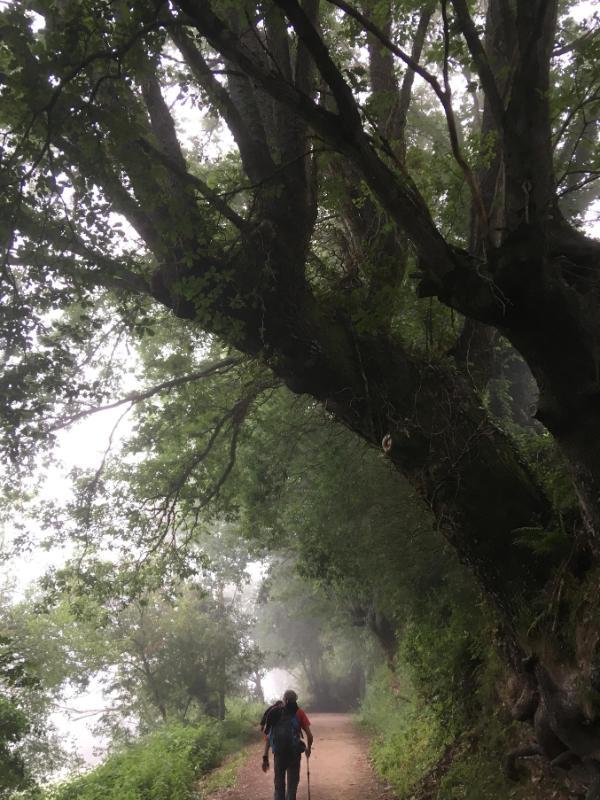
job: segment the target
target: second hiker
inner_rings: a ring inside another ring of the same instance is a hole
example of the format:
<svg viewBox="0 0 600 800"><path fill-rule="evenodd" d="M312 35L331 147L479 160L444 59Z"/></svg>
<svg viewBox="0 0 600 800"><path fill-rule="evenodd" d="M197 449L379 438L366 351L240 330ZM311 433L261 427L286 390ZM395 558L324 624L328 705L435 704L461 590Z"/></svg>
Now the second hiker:
<svg viewBox="0 0 600 800"><path fill-rule="evenodd" d="M301 754L306 751L306 757L310 757L313 741L313 737L310 727L310 722L305 712L298 706L296 693L292 690L288 690L283 694L283 699L269 708L265 713L261 722L266 738L262 767L263 771L267 772L269 768L269 748L274 752L274 800L295 800L300 777ZM302 741L303 731L306 735L307 745Z"/></svg>

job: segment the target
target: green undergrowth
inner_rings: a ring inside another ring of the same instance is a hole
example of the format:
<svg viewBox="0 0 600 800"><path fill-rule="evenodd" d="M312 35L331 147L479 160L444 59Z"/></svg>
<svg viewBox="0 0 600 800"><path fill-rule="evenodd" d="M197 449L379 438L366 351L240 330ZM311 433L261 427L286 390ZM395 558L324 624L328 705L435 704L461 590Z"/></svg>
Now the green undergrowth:
<svg viewBox="0 0 600 800"><path fill-rule="evenodd" d="M507 783L501 772L498 754L502 747L499 742L485 741L472 734L465 735L465 741L441 724L434 712L414 698L403 700L390 690L389 676L382 674L370 686L359 717L371 734L371 761L378 774L393 787L399 800L406 800L423 795L438 800L498 800L519 796L511 793L516 785Z"/></svg>
<svg viewBox="0 0 600 800"><path fill-rule="evenodd" d="M444 765L444 772L440 775L436 800L512 800L533 798L530 785L523 785L507 780L502 767L504 756L516 744L510 740L513 727L511 723L501 723L493 718L478 722L477 728L467 732L463 740L458 741L456 750Z"/></svg>
<svg viewBox="0 0 600 800"><path fill-rule="evenodd" d="M225 759L240 750L251 739L256 727L258 709L254 705L234 704L223 723L209 718L193 725L174 723L168 724L108 757L104 763L86 774L52 787L37 797L41 800L200 800L201 796L197 789L198 778L210 772Z"/></svg>
<svg viewBox="0 0 600 800"><path fill-rule="evenodd" d="M525 788L510 782L503 776L498 762L498 758L478 752L476 754L458 759L452 763L447 773L440 778L436 800L512 800L532 798L529 787Z"/></svg>
<svg viewBox="0 0 600 800"><path fill-rule="evenodd" d="M528 732L523 726L517 726L504 708L501 698L507 677L503 663L489 643L494 638L493 618L463 574L458 572L452 590L444 586L415 606L403 626L399 644L395 675L384 668L371 679L360 715L372 734L371 758L375 769L395 790L400 800L504 800L535 797L530 784L523 794L522 785L508 782L503 773L503 756L521 743Z"/></svg>
<svg viewBox="0 0 600 800"><path fill-rule="evenodd" d="M102 765L80 777L53 788L45 795L44 800L176 800L193 800L193 784L196 776L216 766L221 759L224 735L221 725L210 720L195 726L186 726L179 724L171 724L145 737L121 751L110 756Z"/></svg>
<svg viewBox="0 0 600 800"><path fill-rule="evenodd" d="M398 800L536 800L550 796L562 799L561 787L542 775L534 761L522 770L522 780L517 783L508 780L503 773L502 765L505 754L520 743L528 731L523 726L513 722L501 712L481 712L475 723L469 727L453 726L441 720L439 714L419 698L413 688L405 680L398 686L398 675L392 681L388 671L382 668L370 682L358 719L368 731L371 739L370 756L375 770L394 790ZM532 782L530 769L536 778Z"/></svg>
<svg viewBox="0 0 600 800"><path fill-rule="evenodd" d="M264 704L233 700L228 703L227 718L222 724L225 732L221 754L221 761L219 765L202 776L195 784L195 797L202 800L218 790L235 786L238 770L243 764L247 756L245 745L255 737L260 736L257 732L257 724L264 710Z"/></svg>
<svg viewBox="0 0 600 800"><path fill-rule="evenodd" d="M393 687L388 669L382 668L376 674L369 685L360 711L359 720L371 735L370 755L373 765L380 776L394 788L400 798L407 796L411 788L442 755L444 744L442 733L433 714L424 709L420 710L411 686Z"/></svg>
<svg viewBox="0 0 600 800"><path fill-rule="evenodd" d="M509 723L492 718L478 724L476 730L470 732L469 739L447 765L447 771L439 777L437 793L427 797L436 800L545 800L549 798L564 800L573 796L558 775L554 777L542 769L541 761L534 759L526 765L519 766L521 777L518 783L507 779L502 768L504 755L516 746L523 735L527 736L527 730L517 723ZM417 793L414 800L422 800Z"/></svg>
<svg viewBox="0 0 600 800"><path fill-rule="evenodd" d="M197 792L199 796L203 800L215 792L222 789L231 788L235 786L238 772L245 762L248 756L248 752L244 750L232 754L226 758L225 762L207 775L197 784Z"/></svg>

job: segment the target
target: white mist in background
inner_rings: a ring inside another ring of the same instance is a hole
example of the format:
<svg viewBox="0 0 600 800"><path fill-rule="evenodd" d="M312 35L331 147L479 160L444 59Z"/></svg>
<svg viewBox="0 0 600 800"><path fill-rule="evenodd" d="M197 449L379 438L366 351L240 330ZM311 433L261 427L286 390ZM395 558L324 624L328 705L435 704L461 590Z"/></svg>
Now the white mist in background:
<svg viewBox="0 0 600 800"><path fill-rule="evenodd" d="M262 681L263 689L266 703L269 703L281 698L286 689L296 689L297 682L293 675L288 671L283 669L273 669L266 674ZM301 702L303 698L299 698Z"/></svg>

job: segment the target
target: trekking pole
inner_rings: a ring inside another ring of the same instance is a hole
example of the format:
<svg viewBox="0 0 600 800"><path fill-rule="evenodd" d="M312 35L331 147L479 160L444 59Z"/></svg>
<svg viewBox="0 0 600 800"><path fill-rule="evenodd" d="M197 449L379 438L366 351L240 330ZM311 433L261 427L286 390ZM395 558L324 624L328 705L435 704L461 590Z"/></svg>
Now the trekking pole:
<svg viewBox="0 0 600 800"><path fill-rule="evenodd" d="M311 800L310 779L310 767L309 765L310 761L310 757L307 757L307 782L308 796L308 800Z"/></svg>

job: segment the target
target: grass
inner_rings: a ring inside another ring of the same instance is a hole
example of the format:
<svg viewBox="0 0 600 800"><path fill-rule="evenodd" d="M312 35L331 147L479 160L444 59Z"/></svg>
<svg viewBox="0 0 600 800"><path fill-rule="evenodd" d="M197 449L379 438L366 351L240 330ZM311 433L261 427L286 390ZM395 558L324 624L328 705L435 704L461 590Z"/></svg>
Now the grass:
<svg viewBox="0 0 600 800"><path fill-rule="evenodd" d="M201 800L222 789L235 787L238 772L248 758L246 746L250 740L260 737L256 729L257 722L260 718L264 709L262 704L233 701L228 705L227 718L223 724L226 735L224 739L222 753L222 764L201 777L195 788Z"/></svg>
<svg viewBox="0 0 600 800"><path fill-rule="evenodd" d="M419 800L423 798L439 800L545 800L550 797L563 800L570 796L561 780L543 772L539 760L520 765L522 779L515 783L506 778L502 766L504 755L529 737L528 729L506 718L504 714L482 716L473 728L452 733L443 727L432 710L417 702L410 691L406 691L407 700L398 699L390 690L389 676L383 669L370 683L358 720L367 728L371 739L370 755L374 768L393 788L398 800Z"/></svg>
<svg viewBox="0 0 600 800"><path fill-rule="evenodd" d="M218 767L201 779L197 786L197 790L202 800L221 789L234 788L236 784L238 772L248 759L248 752L245 750L227 756L222 765Z"/></svg>
<svg viewBox="0 0 600 800"><path fill-rule="evenodd" d="M370 755L374 768L381 777L393 787L399 798L410 796L410 790L436 761L443 751L445 743L435 716L425 708L419 707L410 686L403 687L403 692L396 696L391 690L389 673L383 667L370 683L360 711L359 723L367 729L371 740Z"/></svg>

